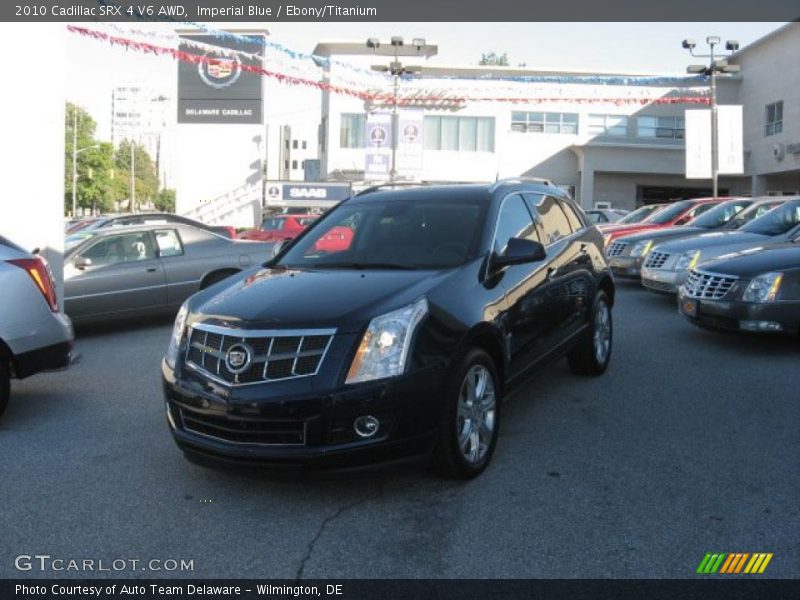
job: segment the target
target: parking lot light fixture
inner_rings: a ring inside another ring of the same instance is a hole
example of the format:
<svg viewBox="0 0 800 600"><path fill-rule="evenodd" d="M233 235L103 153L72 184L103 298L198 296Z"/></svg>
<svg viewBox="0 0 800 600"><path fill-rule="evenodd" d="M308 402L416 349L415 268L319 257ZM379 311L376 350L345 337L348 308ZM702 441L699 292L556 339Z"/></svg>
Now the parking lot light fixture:
<svg viewBox="0 0 800 600"><path fill-rule="evenodd" d="M393 78L392 86L391 145L391 153L390 182L394 182L397 178L396 159L399 128L398 99L400 76L421 73L421 67L403 65L399 58L403 56L424 56L426 59L438 53L438 46L434 44L428 44L424 38L413 38L411 46L405 46L403 36L392 36L386 52L379 52L383 54L388 54L393 57L388 66L372 66L373 71L388 72ZM377 55L382 43L376 38L368 38L366 47L372 49Z"/></svg>
<svg viewBox="0 0 800 600"><path fill-rule="evenodd" d="M739 65L732 65L728 64L727 58L715 53L715 48L721 44L721 36L709 36L705 39L710 51L706 54L695 54L696 42L691 39L683 39L682 48L689 50L690 56L709 59L708 65L690 65L686 71L691 74L697 74L709 76L710 80L711 120L712 186L712 195L717 198L719 194L718 185L718 178L719 164L717 135L718 127L717 92L717 74L722 73L731 74L740 72L741 68ZM740 48L737 40L728 40L726 44L726 50L732 54Z"/></svg>

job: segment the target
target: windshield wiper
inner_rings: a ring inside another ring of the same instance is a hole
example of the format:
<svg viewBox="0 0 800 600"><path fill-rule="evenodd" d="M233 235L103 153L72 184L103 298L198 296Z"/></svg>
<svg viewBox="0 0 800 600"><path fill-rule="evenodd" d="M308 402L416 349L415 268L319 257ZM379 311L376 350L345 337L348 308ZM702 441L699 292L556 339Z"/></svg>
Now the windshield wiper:
<svg viewBox="0 0 800 600"><path fill-rule="evenodd" d="M403 270L415 270L416 266L396 263L386 263L376 262L372 263L354 262L338 262L336 263L316 263L312 265L315 268L348 269L357 270L380 269Z"/></svg>

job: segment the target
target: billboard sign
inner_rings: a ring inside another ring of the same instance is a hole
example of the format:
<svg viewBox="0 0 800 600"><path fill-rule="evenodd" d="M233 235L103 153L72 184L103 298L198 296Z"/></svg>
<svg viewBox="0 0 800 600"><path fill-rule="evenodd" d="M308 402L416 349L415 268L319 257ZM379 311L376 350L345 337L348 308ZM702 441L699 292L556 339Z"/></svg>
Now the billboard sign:
<svg viewBox="0 0 800 600"><path fill-rule="evenodd" d="M268 181L266 185L266 205L283 207L287 206L314 207L318 206L327 207L332 206L351 196L351 184L347 182L339 183Z"/></svg>
<svg viewBox="0 0 800 600"><path fill-rule="evenodd" d="M392 127L391 114L386 112L367 113L365 128L365 142L366 146L365 159L365 180L384 180L389 178L391 167Z"/></svg>
<svg viewBox="0 0 800 600"><path fill-rule="evenodd" d="M743 113L741 105L721 105L717 107L718 123L718 174L743 174L744 170L743 165Z"/></svg>
<svg viewBox="0 0 800 600"><path fill-rule="evenodd" d="M263 35L249 34L240 38L223 37L205 34L180 34L179 51L198 57L196 62L178 61L178 123L231 124L259 124L263 122L263 78L259 73L250 71L248 67L262 68L262 61L258 56L263 55L264 43Z"/></svg>
<svg viewBox="0 0 800 600"><path fill-rule="evenodd" d="M699 109L697 110L685 110L685 145L686 179L710 179L712 174L711 129L711 109Z"/></svg>
<svg viewBox="0 0 800 600"><path fill-rule="evenodd" d="M423 158L423 110L410 109L402 111L399 115L397 157L397 170L400 177L409 179L418 180L422 178Z"/></svg>

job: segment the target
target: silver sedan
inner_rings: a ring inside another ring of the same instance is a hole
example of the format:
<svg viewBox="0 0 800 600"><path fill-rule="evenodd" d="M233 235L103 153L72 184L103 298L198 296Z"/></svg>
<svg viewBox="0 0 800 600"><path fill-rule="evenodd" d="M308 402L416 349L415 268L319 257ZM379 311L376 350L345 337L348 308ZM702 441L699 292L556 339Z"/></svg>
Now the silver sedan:
<svg viewBox="0 0 800 600"><path fill-rule="evenodd" d="M164 311L174 311L192 294L246 268L265 262L275 254L276 246L272 243L233 240L193 226L175 223L167 223L95 230L92 236L67 250L65 258L65 311L75 322L138 316Z"/></svg>

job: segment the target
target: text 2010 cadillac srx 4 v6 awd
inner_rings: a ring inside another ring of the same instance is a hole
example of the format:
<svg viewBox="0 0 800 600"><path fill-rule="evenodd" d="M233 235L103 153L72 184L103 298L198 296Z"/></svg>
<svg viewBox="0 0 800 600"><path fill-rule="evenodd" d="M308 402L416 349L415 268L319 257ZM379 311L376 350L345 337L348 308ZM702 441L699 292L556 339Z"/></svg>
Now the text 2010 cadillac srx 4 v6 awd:
<svg viewBox="0 0 800 600"><path fill-rule="evenodd" d="M605 371L611 355L614 284L604 257L601 235L562 190L544 181L502 180L493 184L371 188L343 202L316 222L264 266L240 273L192 296L180 310L162 367L168 421L175 440L190 460L206 463L345 469L433 454L434 463L446 476L470 478L487 467L496 446L504 396L536 369L565 354L575 373L597 376ZM348 241L333 252L321 251L317 240L346 228Z"/></svg>

